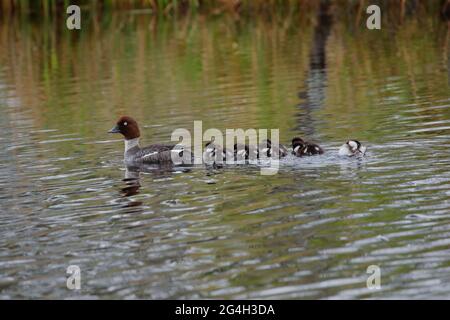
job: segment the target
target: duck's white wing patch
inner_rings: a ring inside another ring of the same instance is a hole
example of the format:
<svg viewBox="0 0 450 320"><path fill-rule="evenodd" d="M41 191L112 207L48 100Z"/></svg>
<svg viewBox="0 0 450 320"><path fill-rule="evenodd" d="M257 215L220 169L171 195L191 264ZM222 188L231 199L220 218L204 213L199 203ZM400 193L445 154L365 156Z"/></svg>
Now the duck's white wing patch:
<svg viewBox="0 0 450 320"><path fill-rule="evenodd" d="M153 152L143 155L142 158L144 161L146 158L150 158L150 157L155 155L159 153L156 151L154 152Z"/></svg>

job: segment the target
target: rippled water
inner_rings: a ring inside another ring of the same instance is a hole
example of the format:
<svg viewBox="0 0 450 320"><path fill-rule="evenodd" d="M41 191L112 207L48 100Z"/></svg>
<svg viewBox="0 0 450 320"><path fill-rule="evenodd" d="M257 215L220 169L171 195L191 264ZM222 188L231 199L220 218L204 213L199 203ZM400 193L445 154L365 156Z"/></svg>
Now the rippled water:
<svg viewBox="0 0 450 320"><path fill-rule="evenodd" d="M261 20L203 19L156 20L146 15L118 14L98 25L88 25L79 36L41 22L3 21L0 27L0 149L0 298L425 298L450 297L450 103L447 25L432 16L406 20L401 25L387 27L380 32L357 29L344 22L335 22L325 32L312 21L281 23ZM192 128L194 120L202 120L205 128L280 128L281 141L286 144L296 134L321 144L327 152L321 157L283 159L278 175L262 177L257 166L239 166L210 171L203 167L172 169L151 167L141 172L126 170L122 162L123 141L106 133L121 114L130 114L140 121L144 143L168 142L174 128ZM370 148L365 160L337 158L337 147L349 138L358 138ZM78 264L82 275L82 290L73 292L66 288L66 267ZM366 286L368 265L381 267L381 290L368 290ZM318 64L312 62L322 53L325 60ZM319 37L325 33L326 41L322 48Z"/></svg>

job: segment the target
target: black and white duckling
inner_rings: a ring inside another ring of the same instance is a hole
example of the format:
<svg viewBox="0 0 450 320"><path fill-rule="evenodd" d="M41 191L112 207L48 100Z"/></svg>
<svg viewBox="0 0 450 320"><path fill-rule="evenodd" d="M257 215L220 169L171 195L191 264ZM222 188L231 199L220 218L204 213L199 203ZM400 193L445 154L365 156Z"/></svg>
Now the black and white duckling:
<svg viewBox="0 0 450 320"><path fill-rule="evenodd" d="M360 155L364 156L366 152L367 148L361 144L358 140L349 140L339 148L339 155L342 156L349 156Z"/></svg>
<svg viewBox="0 0 450 320"><path fill-rule="evenodd" d="M259 145L258 152L258 156L259 158L268 157L268 158L273 157L281 158L287 156L289 153L288 149L283 145L281 144L276 145L272 144L271 140L269 139L264 139Z"/></svg>
<svg viewBox="0 0 450 320"><path fill-rule="evenodd" d="M300 157L305 156L309 156L322 154L325 152L324 151L319 145L305 141L298 137L296 137L292 139L292 152L295 156Z"/></svg>
<svg viewBox="0 0 450 320"><path fill-rule="evenodd" d="M233 159L234 155L234 153L228 150L222 146L214 142L214 139L213 139L205 144L205 148L203 154L203 158L206 163L225 163L228 155L229 159Z"/></svg>
<svg viewBox="0 0 450 320"><path fill-rule="evenodd" d="M234 158L237 162L238 161L248 160L250 155L250 148L248 144L244 144L236 143L234 145Z"/></svg>

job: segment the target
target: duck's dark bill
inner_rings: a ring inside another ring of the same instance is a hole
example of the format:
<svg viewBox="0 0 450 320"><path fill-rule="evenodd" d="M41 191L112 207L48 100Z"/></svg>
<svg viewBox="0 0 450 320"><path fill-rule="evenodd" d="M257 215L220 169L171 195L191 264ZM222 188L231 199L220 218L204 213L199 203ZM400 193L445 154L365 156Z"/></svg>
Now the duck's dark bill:
<svg viewBox="0 0 450 320"><path fill-rule="evenodd" d="M109 133L120 133L120 129L118 125L116 125L116 126L112 128L112 129L107 132Z"/></svg>

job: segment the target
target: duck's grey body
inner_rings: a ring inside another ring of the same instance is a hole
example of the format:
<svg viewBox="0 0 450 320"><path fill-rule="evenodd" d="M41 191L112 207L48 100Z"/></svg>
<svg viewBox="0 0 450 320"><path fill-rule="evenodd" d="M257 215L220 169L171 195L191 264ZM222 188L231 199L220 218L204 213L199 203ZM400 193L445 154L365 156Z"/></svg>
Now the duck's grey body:
<svg viewBox="0 0 450 320"><path fill-rule="evenodd" d="M171 161L171 150L175 147L171 145L152 145L142 149L138 148L140 147L135 147L129 150L125 153L125 157L127 162L134 162L138 161L144 163L152 163L167 162Z"/></svg>
<svg viewBox="0 0 450 320"><path fill-rule="evenodd" d="M124 159L127 164L150 164L165 163L184 164L193 163L188 161L191 157L191 153L182 146L178 145L160 144L155 144L147 146L143 148L139 148L138 138L130 140L125 140L125 146Z"/></svg>

